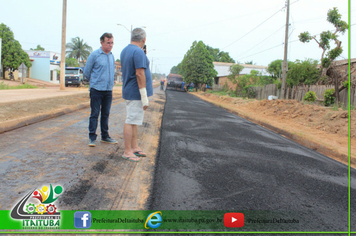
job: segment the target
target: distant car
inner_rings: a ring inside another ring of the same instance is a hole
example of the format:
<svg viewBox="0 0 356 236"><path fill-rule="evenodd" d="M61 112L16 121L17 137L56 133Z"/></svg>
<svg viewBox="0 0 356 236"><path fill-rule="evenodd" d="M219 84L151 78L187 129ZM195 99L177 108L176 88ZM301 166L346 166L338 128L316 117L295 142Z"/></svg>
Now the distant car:
<svg viewBox="0 0 356 236"><path fill-rule="evenodd" d="M68 87L69 85L73 85L78 87L89 83L89 80L83 75L84 67L66 67L65 70L65 86Z"/></svg>

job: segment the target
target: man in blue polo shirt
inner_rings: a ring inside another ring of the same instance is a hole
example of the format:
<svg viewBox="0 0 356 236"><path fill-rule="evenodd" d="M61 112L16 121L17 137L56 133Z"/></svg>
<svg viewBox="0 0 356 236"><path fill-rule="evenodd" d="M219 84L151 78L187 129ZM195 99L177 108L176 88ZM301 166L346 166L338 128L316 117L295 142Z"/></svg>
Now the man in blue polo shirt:
<svg viewBox="0 0 356 236"><path fill-rule="evenodd" d="M146 32L140 28L135 28L131 34L131 43L123 49L120 56L122 68L123 87L122 92L123 97L126 101L126 107L127 115L124 126L124 134L125 150L122 156L124 159L135 162L139 161L141 157L145 157L146 155L138 145L137 140L137 126L143 123L144 112L149 105L148 97L153 95L153 90L151 74L149 67L149 61L145 53L142 49L146 41Z"/></svg>
<svg viewBox="0 0 356 236"><path fill-rule="evenodd" d="M99 113L101 113L100 123L101 129L101 142L116 144L118 142L110 137L108 131L108 125L112 99L112 92L114 84L115 64L115 60L111 51L113 47L113 35L109 33L104 33L100 38L100 40L102 47L91 53L87 60L83 75L90 80L90 84L89 88L90 94L90 102L91 112L89 122L89 146L94 147L96 146L95 142L97 137L96 132L98 121Z"/></svg>

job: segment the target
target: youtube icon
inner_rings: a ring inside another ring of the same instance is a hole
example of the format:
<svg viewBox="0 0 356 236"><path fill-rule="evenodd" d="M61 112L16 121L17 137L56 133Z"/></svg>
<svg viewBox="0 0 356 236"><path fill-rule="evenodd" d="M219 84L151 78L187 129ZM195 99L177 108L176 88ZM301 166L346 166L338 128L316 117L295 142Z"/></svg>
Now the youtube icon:
<svg viewBox="0 0 356 236"><path fill-rule="evenodd" d="M244 214L242 213L225 213L224 216L224 225L225 227L234 228L243 227L244 225Z"/></svg>

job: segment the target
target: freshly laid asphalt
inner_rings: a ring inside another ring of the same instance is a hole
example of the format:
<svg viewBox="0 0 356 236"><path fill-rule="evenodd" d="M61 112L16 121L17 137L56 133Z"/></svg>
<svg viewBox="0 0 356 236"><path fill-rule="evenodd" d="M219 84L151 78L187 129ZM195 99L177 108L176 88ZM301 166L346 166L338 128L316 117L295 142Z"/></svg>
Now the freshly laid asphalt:
<svg viewBox="0 0 356 236"><path fill-rule="evenodd" d="M245 212L252 220L267 212L284 219L294 219L300 222L296 224L255 225L256 228L275 231L283 230L292 231L348 231L348 170L347 166L287 139L275 133L184 92L166 90L166 104L162 123L160 144L156 161L154 184L149 206L149 210L225 210L231 212ZM356 195L356 171L351 170L351 197ZM356 218L351 217L351 230L356 230ZM351 198L351 207L356 204L355 198ZM253 229L254 225L250 225L249 230Z"/></svg>

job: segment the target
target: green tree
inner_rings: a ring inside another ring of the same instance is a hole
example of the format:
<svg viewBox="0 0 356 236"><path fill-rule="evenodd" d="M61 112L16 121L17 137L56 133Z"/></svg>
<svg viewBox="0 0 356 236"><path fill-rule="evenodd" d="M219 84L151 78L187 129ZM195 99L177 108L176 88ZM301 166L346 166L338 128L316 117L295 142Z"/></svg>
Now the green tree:
<svg viewBox="0 0 356 236"><path fill-rule="evenodd" d="M327 14L327 21L334 25L336 29L334 33L330 31L323 31L320 35L320 39L317 41L316 36L312 36L308 31L304 32L299 35L299 40L304 43L309 42L314 39L322 50L321 61L322 68L321 73L321 77L324 77L326 75L327 71L330 67L332 62L339 56L340 56L343 51L341 45L341 41L338 40L338 33L344 34L348 27L348 25L345 21L341 20L341 15L336 7L329 10ZM331 41L335 41L336 47L332 49L330 45Z"/></svg>
<svg viewBox="0 0 356 236"><path fill-rule="evenodd" d="M236 64L231 66L230 65L229 71L231 73L227 76L230 81L234 84L237 84L239 75L240 73L244 68L242 65Z"/></svg>
<svg viewBox="0 0 356 236"><path fill-rule="evenodd" d="M274 78L278 78L281 76L279 76L282 72L282 66L281 66L283 61L282 59L278 59L273 61L268 65L267 72L269 72ZM288 68L291 68L293 66L294 62L288 61Z"/></svg>
<svg viewBox="0 0 356 236"><path fill-rule="evenodd" d="M24 63L28 68L32 66L32 64L27 53L23 50L20 44L17 40L14 39L14 37L13 33L9 27L2 23L0 25L0 38L2 39L1 54L1 59L3 67L3 79L5 75L5 71L9 69L13 71L13 70L17 70L22 63Z"/></svg>
<svg viewBox="0 0 356 236"><path fill-rule="evenodd" d="M239 91L240 91L239 87L241 78L239 77L240 73L243 69L244 67L242 65L236 64L231 66L230 66L229 70L230 74L226 77L234 84L236 84L235 91L235 96L237 96Z"/></svg>
<svg viewBox="0 0 356 236"><path fill-rule="evenodd" d="M249 61L246 61L245 64L256 65L256 63L253 63L253 60Z"/></svg>
<svg viewBox="0 0 356 236"><path fill-rule="evenodd" d="M77 59L73 58L65 58L65 62L67 67L79 67L79 63L78 63Z"/></svg>
<svg viewBox="0 0 356 236"><path fill-rule="evenodd" d="M317 68L318 62L317 60L308 59L304 61L297 60L289 70L287 74L286 83L291 87L295 85L306 84L304 85L309 85L316 84L316 83L320 78L320 69Z"/></svg>
<svg viewBox="0 0 356 236"><path fill-rule="evenodd" d="M220 62L235 63L235 60L230 57L228 52L221 51L217 48L213 48L209 46L207 46L207 49L212 57L214 62Z"/></svg>
<svg viewBox="0 0 356 236"><path fill-rule="evenodd" d="M37 51L45 51L45 48L41 47L41 45L37 45L37 47L35 49L31 48L30 49L30 50Z"/></svg>
<svg viewBox="0 0 356 236"><path fill-rule="evenodd" d="M259 75L259 79L257 84L256 85L260 86L264 86L270 84L272 84L276 81L275 80L272 76L267 76Z"/></svg>
<svg viewBox="0 0 356 236"><path fill-rule="evenodd" d="M178 67L177 66L173 66L170 71L170 73L174 74L178 74Z"/></svg>
<svg viewBox="0 0 356 236"><path fill-rule="evenodd" d="M198 42L194 41L191 47L187 52L184 57L181 63L181 70L183 78L186 83L202 84L207 84L211 86L213 83L214 78L217 74L214 68L213 62L213 58L210 54L205 44L201 41Z"/></svg>
<svg viewBox="0 0 356 236"><path fill-rule="evenodd" d="M182 65L180 62L177 66L173 66L170 71L170 73L175 74L180 74L181 76L182 72L182 71L181 67Z"/></svg>
<svg viewBox="0 0 356 236"><path fill-rule="evenodd" d="M218 54L219 54L220 50L216 48L213 48L209 46L207 46L207 49L212 57L213 57L213 61L215 62L219 62L220 60L220 58Z"/></svg>
<svg viewBox="0 0 356 236"><path fill-rule="evenodd" d="M72 58L76 58L79 63L79 60L86 60L89 56L92 51L92 47L91 47L86 43L84 43L84 40L79 37L75 37L77 38L72 38L71 43L67 43L66 46L67 51L66 52L67 57Z"/></svg>
<svg viewBox="0 0 356 236"><path fill-rule="evenodd" d="M228 52L226 52L222 51L218 54L220 58L220 62L235 63L235 60L230 57Z"/></svg>
<svg viewBox="0 0 356 236"><path fill-rule="evenodd" d="M120 63L122 61L119 59L115 59L117 60L115 61Z"/></svg>

